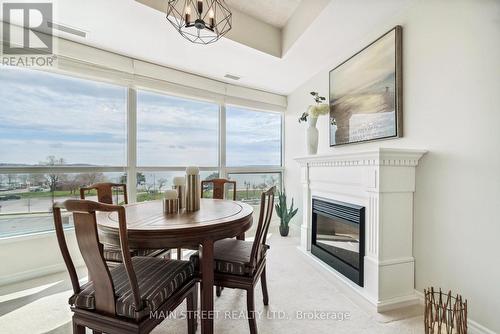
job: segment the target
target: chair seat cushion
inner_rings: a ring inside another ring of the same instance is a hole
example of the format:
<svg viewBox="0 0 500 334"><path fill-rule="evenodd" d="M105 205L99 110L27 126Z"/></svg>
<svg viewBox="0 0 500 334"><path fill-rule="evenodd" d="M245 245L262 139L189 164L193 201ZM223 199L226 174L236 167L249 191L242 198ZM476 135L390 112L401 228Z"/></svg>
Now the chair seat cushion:
<svg viewBox="0 0 500 334"><path fill-rule="evenodd" d="M149 315L149 311L154 311L182 286L194 277L194 266L190 261L166 260L161 258L147 257L134 257L132 260L133 267L136 274L139 287L139 292L145 306L142 310L136 310L134 303L134 299L124 264L120 264L110 270L114 286L116 301L116 311L117 315L138 320ZM77 308L81 308L91 310L95 309L95 291L92 281L82 286L81 292L69 298L69 304Z"/></svg>
<svg viewBox="0 0 500 334"><path fill-rule="evenodd" d="M214 269L216 272L243 276L252 274L253 269L251 266L251 253L253 245L253 242L234 239L222 239L214 243ZM195 254L191 255L190 260L194 264L195 268L199 268L199 255L197 251ZM268 247L264 247L264 253Z"/></svg>
<svg viewBox="0 0 500 334"><path fill-rule="evenodd" d="M103 256L106 261L117 262L122 262L122 253L120 248L116 247L112 247L106 246L103 251ZM147 256L154 257L158 256L167 251L168 250L162 249L138 249L134 250L130 250L131 257L142 256Z"/></svg>

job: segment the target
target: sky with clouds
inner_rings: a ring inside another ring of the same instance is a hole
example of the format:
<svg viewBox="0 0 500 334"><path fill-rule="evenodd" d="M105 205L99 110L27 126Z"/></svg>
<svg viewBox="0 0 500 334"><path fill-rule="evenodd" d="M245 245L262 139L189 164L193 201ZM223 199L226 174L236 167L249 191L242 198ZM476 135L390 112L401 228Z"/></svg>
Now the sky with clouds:
<svg viewBox="0 0 500 334"><path fill-rule="evenodd" d="M0 67L0 163L23 164L37 164L44 161L50 155L64 158L68 164L87 164L109 166L121 166L126 164L126 88L118 86L32 70ZM210 103L181 99L143 91L138 91L138 166L183 166L187 165L218 166L218 105ZM229 166L260 165L280 165L281 116L276 113L255 112L235 107L227 107L227 161Z"/></svg>

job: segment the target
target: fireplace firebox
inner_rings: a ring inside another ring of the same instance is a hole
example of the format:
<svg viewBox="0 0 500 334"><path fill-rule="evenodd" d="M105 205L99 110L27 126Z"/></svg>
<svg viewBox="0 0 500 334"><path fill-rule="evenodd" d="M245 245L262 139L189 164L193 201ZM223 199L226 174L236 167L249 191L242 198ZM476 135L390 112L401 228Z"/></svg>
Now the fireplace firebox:
<svg viewBox="0 0 500 334"><path fill-rule="evenodd" d="M329 200L313 197L312 202L312 239L311 252L320 259L351 280L363 288L363 275L364 241L365 228L364 224L365 218L365 208L361 206L337 201Z"/></svg>

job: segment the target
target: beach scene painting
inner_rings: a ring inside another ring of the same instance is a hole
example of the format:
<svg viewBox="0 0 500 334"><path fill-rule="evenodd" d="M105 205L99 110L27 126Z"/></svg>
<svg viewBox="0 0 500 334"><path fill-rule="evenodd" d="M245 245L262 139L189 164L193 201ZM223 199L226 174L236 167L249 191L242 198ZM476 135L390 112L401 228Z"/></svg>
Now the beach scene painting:
<svg viewBox="0 0 500 334"><path fill-rule="evenodd" d="M330 73L330 90L329 94L330 112L330 146L332 146L398 137L402 136L402 101L401 44L402 34L401 27L397 26L393 29L335 68Z"/></svg>

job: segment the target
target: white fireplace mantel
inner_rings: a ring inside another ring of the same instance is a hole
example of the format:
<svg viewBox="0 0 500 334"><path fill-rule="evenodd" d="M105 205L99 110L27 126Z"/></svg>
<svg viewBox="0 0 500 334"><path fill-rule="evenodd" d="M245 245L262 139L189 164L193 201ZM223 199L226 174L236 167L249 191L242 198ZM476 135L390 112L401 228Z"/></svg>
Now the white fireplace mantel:
<svg viewBox="0 0 500 334"><path fill-rule="evenodd" d="M301 228L301 246L304 251L311 252L311 206L313 196L365 206L365 247L364 270L364 287L360 287L337 273L345 282L377 307L378 312L414 303L418 300L414 292L413 222L413 197L415 190L415 170L421 157L425 154L426 150L408 149L379 148L365 151L346 151L325 155L318 155L295 158L301 167L301 182L303 186L303 222Z"/></svg>

